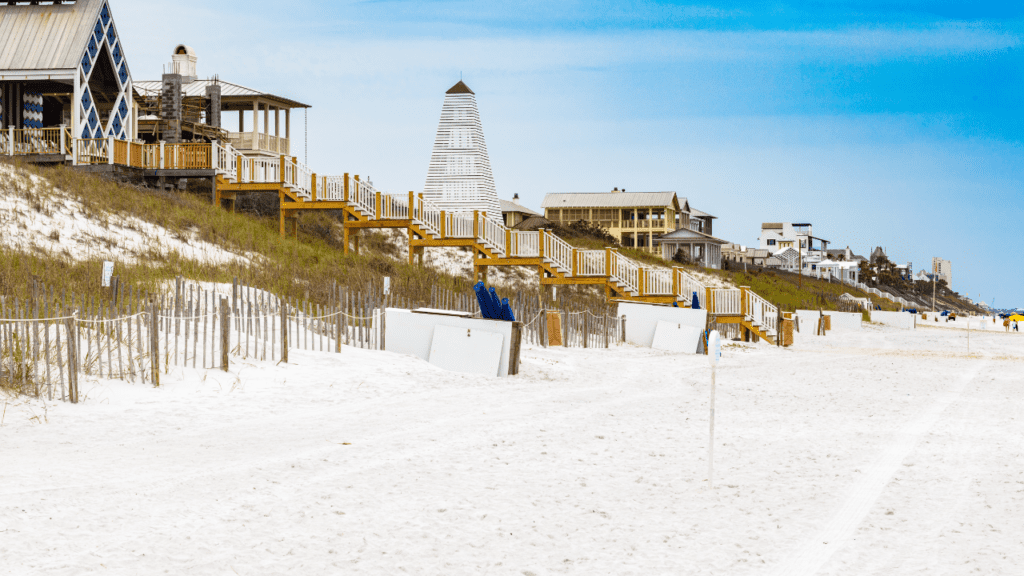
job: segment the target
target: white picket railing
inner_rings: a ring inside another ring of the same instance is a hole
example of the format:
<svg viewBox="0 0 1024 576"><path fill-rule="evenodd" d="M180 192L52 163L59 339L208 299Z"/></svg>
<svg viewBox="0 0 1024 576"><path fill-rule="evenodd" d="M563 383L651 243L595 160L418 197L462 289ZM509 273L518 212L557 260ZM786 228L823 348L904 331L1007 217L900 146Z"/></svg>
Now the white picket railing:
<svg viewBox="0 0 1024 576"><path fill-rule="evenodd" d="M345 176L325 176L318 179L318 200L331 201L344 201L344 190Z"/></svg>
<svg viewBox="0 0 1024 576"><path fill-rule="evenodd" d="M521 231L512 231L511 236L512 244L508 248L508 256L514 258L535 258L539 256L539 232Z"/></svg>
<svg viewBox="0 0 1024 576"><path fill-rule="evenodd" d="M572 267L572 246L551 232L545 231L544 238L544 257L560 268L562 272L571 273Z"/></svg>
<svg viewBox="0 0 1024 576"><path fill-rule="evenodd" d="M349 202L362 212L372 220L377 219L376 208L376 190L369 183L350 177L349 186Z"/></svg>
<svg viewBox="0 0 1024 576"><path fill-rule="evenodd" d="M428 232L436 236L440 236L441 220L441 210L429 200L416 197L414 200L416 207L415 214L412 216L414 221Z"/></svg>
<svg viewBox="0 0 1024 576"><path fill-rule="evenodd" d="M610 278L626 288L630 293L639 293L638 284L639 265L615 251L611 251L611 263Z"/></svg>
<svg viewBox="0 0 1024 576"><path fill-rule="evenodd" d="M291 186L297 195L309 199L313 196L311 191L313 171L308 167L294 158L290 163L292 167L291 172L291 178L287 181L291 183ZM319 188L318 190L318 199L319 197Z"/></svg>
<svg viewBox="0 0 1024 576"><path fill-rule="evenodd" d="M607 254L605 250L576 250L576 276L583 277L606 276Z"/></svg>
<svg viewBox="0 0 1024 576"><path fill-rule="evenodd" d="M729 289L715 288L711 290L711 301L708 309L710 314L721 315L742 315L742 298L740 289Z"/></svg>
<svg viewBox="0 0 1024 576"><path fill-rule="evenodd" d="M404 195L388 194L381 194L381 213L378 217L383 220L398 219L402 220L409 219L408 193Z"/></svg>
<svg viewBox="0 0 1024 576"><path fill-rule="evenodd" d="M677 276L678 288L678 296L684 299L688 305L692 305L693 294L696 293L698 300L698 304L701 309L706 309L706 287L697 279L680 268L675 268L674 270Z"/></svg>
<svg viewBox="0 0 1024 576"><path fill-rule="evenodd" d="M467 238L471 239L475 238L473 231L473 212L454 212L452 213L446 213L446 236L450 238Z"/></svg>
<svg viewBox="0 0 1024 576"><path fill-rule="evenodd" d="M750 317L755 324L759 325L761 330L770 333L778 333L778 328L777 324L778 316L778 309L753 291L747 290L747 308L746 315Z"/></svg>
<svg viewBox="0 0 1024 576"><path fill-rule="evenodd" d="M644 295L673 295L671 271L663 268L643 268L644 282Z"/></svg>
<svg viewBox="0 0 1024 576"><path fill-rule="evenodd" d="M478 228L481 233L480 241L503 257L506 253L506 237L508 229L499 223L480 214L478 222Z"/></svg>

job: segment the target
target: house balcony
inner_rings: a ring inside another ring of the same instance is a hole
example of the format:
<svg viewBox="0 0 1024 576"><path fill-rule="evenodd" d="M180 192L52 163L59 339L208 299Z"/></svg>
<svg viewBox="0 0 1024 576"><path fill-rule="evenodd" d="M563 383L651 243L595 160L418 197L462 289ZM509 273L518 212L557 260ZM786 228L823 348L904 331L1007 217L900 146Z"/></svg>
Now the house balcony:
<svg viewBox="0 0 1024 576"><path fill-rule="evenodd" d="M232 147L241 152L245 152L260 153L270 155L290 155L290 140L287 138L261 133L243 132L232 132L228 134L228 142Z"/></svg>

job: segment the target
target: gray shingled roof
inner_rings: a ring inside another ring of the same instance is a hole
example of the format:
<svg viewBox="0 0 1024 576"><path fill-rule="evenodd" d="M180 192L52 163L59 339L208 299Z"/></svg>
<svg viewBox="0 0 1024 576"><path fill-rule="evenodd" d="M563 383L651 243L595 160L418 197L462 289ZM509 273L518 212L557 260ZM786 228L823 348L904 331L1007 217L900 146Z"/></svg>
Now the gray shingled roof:
<svg viewBox="0 0 1024 576"><path fill-rule="evenodd" d="M699 210L695 209L691 207L690 212L691 217L717 219L717 217Z"/></svg>
<svg viewBox="0 0 1024 576"><path fill-rule="evenodd" d="M676 192L607 192L603 193L555 193L547 194L541 206L543 208L573 208L656 207L666 207L673 206L673 200L677 199ZM680 200L678 204L682 205L684 201Z"/></svg>
<svg viewBox="0 0 1024 576"><path fill-rule="evenodd" d="M103 5L103 0L79 0L72 4L27 5L23 4L10 5L0 2L0 70L49 70L76 69L84 54Z"/></svg>

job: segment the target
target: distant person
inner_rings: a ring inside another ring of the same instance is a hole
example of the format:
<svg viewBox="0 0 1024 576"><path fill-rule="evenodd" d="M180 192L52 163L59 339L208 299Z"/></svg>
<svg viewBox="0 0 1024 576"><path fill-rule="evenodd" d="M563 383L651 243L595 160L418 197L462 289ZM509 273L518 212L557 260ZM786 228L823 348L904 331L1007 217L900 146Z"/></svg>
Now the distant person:
<svg viewBox="0 0 1024 576"><path fill-rule="evenodd" d="M1013 324L1013 331L1019 331L1018 322L1019 321L1014 321Z"/></svg>

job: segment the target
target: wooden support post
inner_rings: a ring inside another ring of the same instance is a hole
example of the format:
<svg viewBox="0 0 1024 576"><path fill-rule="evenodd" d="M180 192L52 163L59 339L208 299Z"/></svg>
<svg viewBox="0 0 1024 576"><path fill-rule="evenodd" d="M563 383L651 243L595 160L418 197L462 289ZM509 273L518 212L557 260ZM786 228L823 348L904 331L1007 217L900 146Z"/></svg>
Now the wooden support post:
<svg viewBox="0 0 1024 576"><path fill-rule="evenodd" d="M413 191L409 191L408 210L408 218L411 220L415 219L416 215L415 208L415 194Z"/></svg>
<svg viewBox="0 0 1024 576"><path fill-rule="evenodd" d="M374 219L378 220L382 219L382 214L381 210L382 206L382 201L381 194L379 191L375 193L375 206Z"/></svg>
<svg viewBox="0 0 1024 576"><path fill-rule="evenodd" d="M542 228L538 230L538 253L540 258L543 259L544 257L544 248L545 230Z"/></svg>
<svg viewBox="0 0 1024 576"><path fill-rule="evenodd" d="M748 293L749 287L740 286L741 294L741 315L745 316L750 315L748 300Z"/></svg>
<svg viewBox="0 0 1024 576"><path fill-rule="evenodd" d="M605 273L604 275L610 278L612 275L612 266L611 262L612 258L612 248L606 248L606 262Z"/></svg>
<svg viewBox="0 0 1024 576"><path fill-rule="evenodd" d="M282 187L286 184L286 163L287 161L285 155L279 155L279 182Z"/></svg>
<svg viewBox="0 0 1024 576"><path fill-rule="evenodd" d="M638 294L640 296L645 296L645 268L638 268L637 274Z"/></svg>
<svg viewBox="0 0 1024 576"><path fill-rule="evenodd" d="M279 207L280 231L281 238L286 236L286 211L282 208ZM284 192L279 190L279 200L280 202L279 206L283 206L284 202Z"/></svg>
<svg viewBox="0 0 1024 576"><path fill-rule="evenodd" d="M473 214L473 238L476 239L480 237L479 230L479 220L480 212L474 209Z"/></svg>
<svg viewBox="0 0 1024 576"><path fill-rule="evenodd" d="M318 192L317 187L317 176L314 172L311 177L311 197L313 202L317 202L317 196Z"/></svg>
<svg viewBox="0 0 1024 576"><path fill-rule="evenodd" d="M578 267L577 263L578 257L578 249L572 247L571 252L571 276L575 278L578 274Z"/></svg>
<svg viewBox="0 0 1024 576"><path fill-rule="evenodd" d="M222 296L220 302L221 348L221 356L222 370L226 373L229 369L230 333L231 329L230 316L230 309L228 306L227 298Z"/></svg>
<svg viewBox="0 0 1024 576"><path fill-rule="evenodd" d="M672 267L672 292L677 298L682 295L679 292L680 288L679 283L679 267Z"/></svg>
<svg viewBox="0 0 1024 576"><path fill-rule="evenodd" d="M705 308L707 312L709 316L715 308L714 304L712 301L712 290L709 286L708 288L706 288Z"/></svg>
<svg viewBox="0 0 1024 576"><path fill-rule="evenodd" d="M344 173L343 182L343 199L345 203L349 202L349 173Z"/></svg>
<svg viewBox="0 0 1024 576"><path fill-rule="evenodd" d="M440 238L443 239L447 237L446 224L447 220L446 215L446 211L442 210L440 212Z"/></svg>
<svg viewBox="0 0 1024 576"><path fill-rule="evenodd" d="M350 229L343 221L343 254L348 254L349 250L350 236Z"/></svg>
<svg viewBox="0 0 1024 576"><path fill-rule="evenodd" d="M511 257L515 252L512 245L512 233L511 229L506 229L506 238L505 257Z"/></svg>

